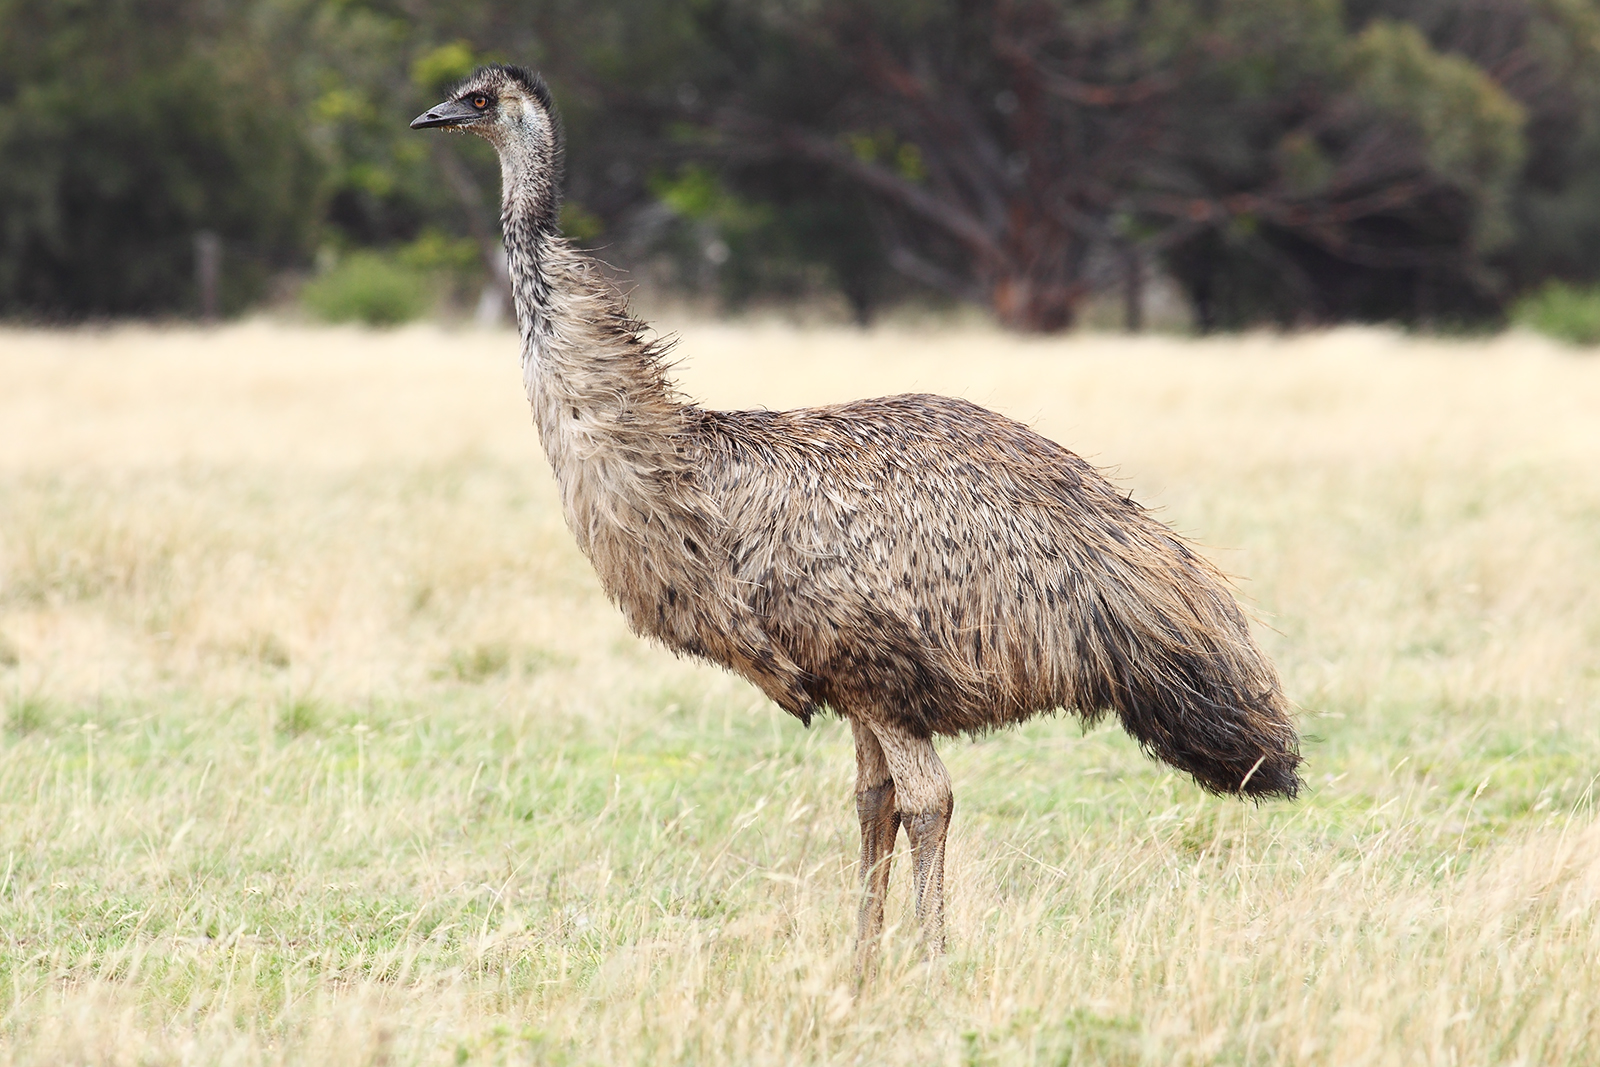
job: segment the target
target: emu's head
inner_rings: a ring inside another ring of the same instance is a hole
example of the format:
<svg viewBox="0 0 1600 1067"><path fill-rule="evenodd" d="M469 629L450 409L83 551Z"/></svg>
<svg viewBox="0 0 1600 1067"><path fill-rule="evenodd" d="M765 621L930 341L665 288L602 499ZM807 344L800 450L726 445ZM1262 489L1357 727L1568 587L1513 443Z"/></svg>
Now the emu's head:
<svg viewBox="0 0 1600 1067"><path fill-rule="evenodd" d="M491 142L497 148L510 177L556 184L559 178L561 132L548 88L539 76L519 67L494 64L480 68L457 85L446 99L409 123L412 129L437 128L471 131Z"/></svg>

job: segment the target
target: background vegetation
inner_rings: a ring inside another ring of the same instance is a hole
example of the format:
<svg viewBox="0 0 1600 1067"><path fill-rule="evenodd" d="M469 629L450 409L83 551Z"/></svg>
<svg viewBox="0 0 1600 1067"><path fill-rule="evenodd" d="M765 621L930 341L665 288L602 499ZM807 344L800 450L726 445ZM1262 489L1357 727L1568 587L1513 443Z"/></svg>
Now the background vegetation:
<svg viewBox="0 0 1600 1067"><path fill-rule="evenodd" d="M225 310L264 298L275 276L331 267L345 252L460 248L443 292L464 301L494 277L497 173L484 145L409 132L405 122L480 60L518 61L545 71L570 127L568 231L637 279L729 303L834 294L863 321L884 305L918 295L976 303L1019 330L1052 330L1075 322L1094 293L1120 292L1136 325L1153 274L1173 277L1201 328L1364 320L1446 327L1499 322L1519 297L1553 279L1580 286L1600 279L1600 12L1590 0L1224 0L1200 5L1181 0L600 0L256 0L220 6L201 0L0 0L0 315L53 319L194 313L196 233L223 236Z"/></svg>

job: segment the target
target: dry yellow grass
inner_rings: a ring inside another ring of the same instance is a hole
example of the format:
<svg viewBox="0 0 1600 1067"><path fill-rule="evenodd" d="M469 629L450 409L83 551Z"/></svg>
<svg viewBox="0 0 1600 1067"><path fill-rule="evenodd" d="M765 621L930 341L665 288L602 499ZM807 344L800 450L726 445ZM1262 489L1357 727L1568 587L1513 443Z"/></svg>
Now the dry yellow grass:
<svg viewBox="0 0 1600 1067"><path fill-rule="evenodd" d="M419 328L385 334L248 324L214 331L0 331L0 1063L874 1063L1586 1064L1600 1061L1600 727L1600 363L1521 337L1445 344L1359 330L1285 339L1019 341L976 328L851 331L686 323L682 384L712 404L785 406L914 389L956 393L1022 418L1101 464L1237 575L1304 718L1309 796L1261 809L1200 795L1107 728L1085 736L1067 719L945 747L959 801L951 844L950 956L924 966L902 928L878 978L859 989L850 976L854 834L848 732L830 719L806 732L741 683L627 636L565 532L521 397L512 336ZM904 865L896 872L890 922L905 917Z"/></svg>

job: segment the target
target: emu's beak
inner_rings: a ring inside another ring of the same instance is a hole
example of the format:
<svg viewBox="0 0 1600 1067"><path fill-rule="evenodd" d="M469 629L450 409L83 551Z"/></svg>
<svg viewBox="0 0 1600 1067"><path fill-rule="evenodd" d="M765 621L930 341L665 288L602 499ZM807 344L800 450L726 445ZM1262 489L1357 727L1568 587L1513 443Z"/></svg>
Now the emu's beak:
<svg viewBox="0 0 1600 1067"><path fill-rule="evenodd" d="M446 101L435 106L411 121L410 128L415 129L442 127L454 127L467 124L481 117L480 113L462 101Z"/></svg>

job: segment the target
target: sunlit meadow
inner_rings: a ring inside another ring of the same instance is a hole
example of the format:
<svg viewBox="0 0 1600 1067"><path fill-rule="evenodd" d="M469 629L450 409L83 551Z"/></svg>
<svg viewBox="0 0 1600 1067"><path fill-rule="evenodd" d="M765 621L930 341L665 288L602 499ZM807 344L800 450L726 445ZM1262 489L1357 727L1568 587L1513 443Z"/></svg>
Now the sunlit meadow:
<svg viewBox="0 0 1600 1067"><path fill-rule="evenodd" d="M1120 731L1059 718L941 748L955 780L948 956L924 963L908 925L905 859L895 871L886 954L867 982L852 974L855 828L849 731L830 717L805 730L744 683L630 637L565 531L524 405L512 334L422 327L382 333L252 323L213 330L0 331L0 1064L535 1063L606 1064L1595 1064L1600 1047L1600 360L1522 336L1444 343L1364 330L1286 338L1017 340L973 325L887 327L873 331L682 321L681 384L708 404L781 407L914 389L959 394L1024 420L1099 464L1232 573L1301 715L1309 792L1295 804L1218 800L1143 757Z"/></svg>

